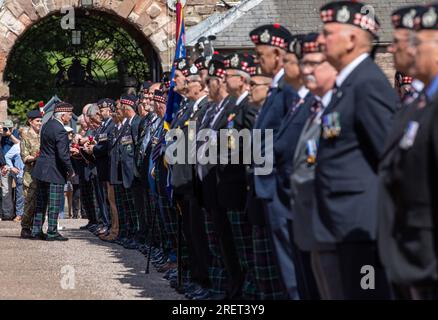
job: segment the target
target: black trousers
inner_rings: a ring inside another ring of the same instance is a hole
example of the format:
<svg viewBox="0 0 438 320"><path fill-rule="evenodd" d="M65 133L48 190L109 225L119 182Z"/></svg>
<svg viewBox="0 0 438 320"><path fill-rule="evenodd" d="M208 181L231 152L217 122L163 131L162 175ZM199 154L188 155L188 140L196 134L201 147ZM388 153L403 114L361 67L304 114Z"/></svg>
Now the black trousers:
<svg viewBox="0 0 438 320"><path fill-rule="evenodd" d="M73 184L73 194L72 201L73 217L79 217L80 215L81 210L80 201L80 189L79 184Z"/></svg>
<svg viewBox="0 0 438 320"><path fill-rule="evenodd" d="M311 261L311 252L303 251L294 246L295 254L295 261L297 280L298 289L301 300L319 300L321 299L316 281L313 273Z"/></svg>
<svg viewBox="0 0 438 320"><path fill-rule="evenodd" d="M367 242L351 243L338 243L336 249L339 260L339 265L345 299L362 300L366 299L379 300L387 300L391 298L391 293L390 286L383 267L380 262L376 243L372 241ZM367 288L371 280L374 285L372 289Z"/></svg>
<svg viewBox="0 0 438 320"><path fill-rule="evenodd" d="M181 211L182 217L182 229L186 242L188 253L188 267L191 272L192 278L193 281L204 287L210 287L208 269L211 263L211 259L208 247L208 241L204 226L204 219L202 211L198 203L198 200L192 196L178 194L180 195L175 195L175 199Z"/></svg>
<svg viewBox="0 0 438 320"><path fill-rule="evenodd" d="M135 178L133 183L132 188L134 195L134 199L135 207L138 212L139 225L139 229L135 237L136 241L142 244L146 243L147 228L146 223L145 204L144 199L147 188L146 185L147 181L142 181L139 179Z"/></svg>

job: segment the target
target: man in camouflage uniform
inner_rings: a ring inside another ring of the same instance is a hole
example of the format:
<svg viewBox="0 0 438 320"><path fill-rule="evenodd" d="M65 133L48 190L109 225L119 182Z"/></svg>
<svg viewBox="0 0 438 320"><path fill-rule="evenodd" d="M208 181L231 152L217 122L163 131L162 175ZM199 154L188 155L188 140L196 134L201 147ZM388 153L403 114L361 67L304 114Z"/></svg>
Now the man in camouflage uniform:
<svg viewBox="0 0 438 320"><path fill-rule="evenodd" d="M42 120L41 113L37 110L32 110L27 113L28 122L30 127L29 129L23 132L20 144L21 154L22 159L25 165L24 171L23 182L24 188L23 192L25 200L24 215L21 224L22 228L21 235L22 238L31 238L31 229L33 224L33 220L35 212L36 200L36 182L32 180L31 171L33 168L40 149L40 131Z"/></svg>

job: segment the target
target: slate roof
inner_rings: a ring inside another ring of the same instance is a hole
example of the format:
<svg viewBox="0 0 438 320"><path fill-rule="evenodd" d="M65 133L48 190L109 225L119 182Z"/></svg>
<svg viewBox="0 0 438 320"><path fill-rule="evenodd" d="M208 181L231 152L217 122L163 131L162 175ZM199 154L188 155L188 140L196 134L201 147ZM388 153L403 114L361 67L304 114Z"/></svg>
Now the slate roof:
<svg viewBox="0 0 438 320"><path fill-rule="evenodd" d="M218 37L215 43L215 48L237 48L252 47L252 44L248 37L249 32L259 25L277 22L284 25L294 33L305 33L315 31L319 31L322 25L319 16L319 8L324 4L328 2L327 0L244 0L235 8L231 9L227 12L214 15L197 26L197 30L193 30L189 29L188 34L189 39L195 38L196 31L202 31L203 36L212 32ZM391 34L392 30L390 16L391 12L397 8L408 5L430 3L430 1L394 0L370 0L365 2L375 8L376 15L382 25L382 29L379 34L380 38L380 42L386 43L390 42L392 38ZM239 7L246 7L253 7L248 11L243 13L239 12Z"/></svg>

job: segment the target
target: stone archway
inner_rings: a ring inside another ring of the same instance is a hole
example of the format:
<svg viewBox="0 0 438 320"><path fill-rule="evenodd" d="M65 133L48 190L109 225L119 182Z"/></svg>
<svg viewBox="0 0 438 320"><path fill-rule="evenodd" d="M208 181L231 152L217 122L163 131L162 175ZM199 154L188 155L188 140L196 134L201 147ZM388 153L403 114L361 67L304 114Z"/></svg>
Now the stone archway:
<svg viewBox="0 0 438 320"><path fill-rule="evenodd" d="M0 120L7 118L7 101L10 95L8 84L4 82L4 74L8 59L16 42L20 39L30 27L47 16L55 13L59 13L63 7L67 6L84 9L82 3L89 2L93 2L92 7L84 7L94 11L101 11L121 19L127 24L139 31L155 50L160 61L159 62L163 70L168 70L170 64L171 50L175 45L173 41L175 25L173 14L168 9L164 1L140 0L95 0L91 1L71 0L5 0L0 11Z"/></svg>

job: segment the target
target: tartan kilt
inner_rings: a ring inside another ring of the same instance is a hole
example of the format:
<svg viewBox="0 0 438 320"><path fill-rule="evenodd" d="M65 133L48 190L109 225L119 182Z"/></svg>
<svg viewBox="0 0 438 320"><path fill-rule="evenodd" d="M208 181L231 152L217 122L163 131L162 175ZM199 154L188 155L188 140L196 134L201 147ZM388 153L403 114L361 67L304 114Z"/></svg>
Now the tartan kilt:
<svg viewBox="0 0 438 320"><path fill-rule="evenodd" d="M33 225L32 234L35 236L42 232L42 229L44 221L44 217L47 209L48 217L48 227L47 234L48 238L56 236L58 232L57 227L58 221L58 217L61 210L61 206L62 200L64 196L64 184L57 184L45 182L37 180L37 195L36 212Z"/></svg>
<svg viewBox="0 0 438 320"><path fill-rule="evenodd" d="M167 234L170 242L169 244L171 248L177 248L177 213L169 198L168 197L166 188L167 182L167 171L161 161L157 161L155 168L155 174L158 196L158 200L160 208L160 212L164 223L164 227Z"/></svg>
<svg viewBox="0 0 438 320"><path fill-rule="evenodd" d="M268 229L264 226L252 225L252 234L254 253L254 265L256 284L260 293L260 300L282 300L286 299L283 288L274 259L274 254L272 248L272 243L269 234Z"/></svg>
<svg viewBox="0 0 438 320"><path fill-rule="evenodd" d="M115 202L116 204L118 214L119 226L119 237L122 238L126 238L128 235L127 223L125 209L123 201L123 194L122 185L120 184L115 184L114 187Z"/></svg>
<svg viewBox="0 0 438 320"><path fill-rule="evenodd" d="M227 286L227 276L222 257L219 248L219 243L217 234L215 231L213 223L212 216L210 212L204 209L205 217L204 224L207 237L209 250L211 255L211 264L208 271L209 277L211 284L211 292L215 294L225 294Z"/></svg>
<svg viewBox="0 0 438 320"><path fill-rule="evenodd" d="M97 217L98 207L95 195L95 191L93 187L93 185L91 181L86 181L81 179L80 182L80 200L89 220L90 221L97 222Z"/></svg>
<svg viewBox="0 0 438 320"><path fill-rule="evenodd" d="M227 210L227 216L231 226L234 241L239 258L239 261L242 269L245 274L245 279L243 285L243 298L247 300L259 299L260 298L257 293L257 288L255 282L254 257L254 253L252 239L252 227L250 224L244 211Z"/></svg>
<svg viewBox="0 0 438 320"><path fill-rule="evenodd" d="M122 184L121 188L122 192L122 201L124 208L125 212L127 229L128 233L128 237L132 237L137 234L140 228L139 224L139 220L138 211L135 207L134 194L132 188L124 188Z"/></svg>

